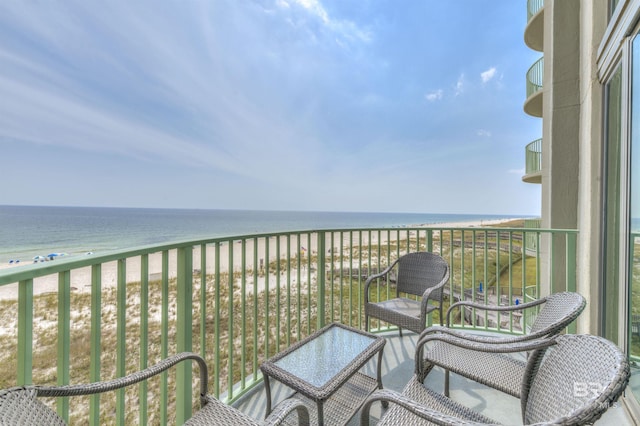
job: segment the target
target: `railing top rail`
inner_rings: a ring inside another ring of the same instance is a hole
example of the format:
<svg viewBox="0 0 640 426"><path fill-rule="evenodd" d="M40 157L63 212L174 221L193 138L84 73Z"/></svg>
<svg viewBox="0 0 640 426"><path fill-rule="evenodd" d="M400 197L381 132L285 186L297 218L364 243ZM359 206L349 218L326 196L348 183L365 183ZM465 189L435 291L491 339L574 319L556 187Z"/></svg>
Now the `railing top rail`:
<svg viewBox="0 0 640 426"><path fill-rule="evenodd" d="M190 240L175 241L158 244L133 247L84 256L79 255L48 262L25 265L0 270L0 286L72 270L138 256L194 246L205 245L234 241L294 235L299 235L319 233L374 232L380 231L385 232L430 231L464 231L480 233L487 232L499 232L503 233L524 232L577 234L578 230L572 229L512 228L508 227L478 226L440 226L436 223L422 226L383 227L320 229L315 229L253 234L236 235Z"/></svg>

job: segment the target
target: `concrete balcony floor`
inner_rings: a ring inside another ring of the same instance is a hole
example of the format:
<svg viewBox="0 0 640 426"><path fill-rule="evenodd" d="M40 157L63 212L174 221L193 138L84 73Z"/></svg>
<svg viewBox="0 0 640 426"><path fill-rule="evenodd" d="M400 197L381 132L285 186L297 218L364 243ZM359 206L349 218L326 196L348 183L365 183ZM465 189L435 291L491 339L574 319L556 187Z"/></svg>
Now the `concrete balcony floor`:
<svg viewBox="0 0 640 426"><path fill-rule="evenodd" d="M511 425L522 424L521 415L520 400L511 396L451 373L451 398L504 424ZM382 334L388 339L384 351L382 373L383 384L385 388L401 391L413 374L414 364L414 353L418 335L409 331L403 332L404 336L400 339L398 331ZM265 391L263 386L258 386L233 405L245 413L256 419L263 419L265 412ZM610 408L596 424L603 425L614 424L618 426L634 425L633 421L629 418L620 402L614 407ZM442 369L436 367L430 373L425 382L428 387L439 392L443 392L444 374ZM292 393L291 389L273 380L272 385L272 393L274 400L274 404L284 399ZM372 361L364 367L369 375L375 376L377 356ZM380 404L374 404L371 412L372 418L379 418L381 411ZM348 424L352 426L359 425L359 414L355 415Z"/></svg>

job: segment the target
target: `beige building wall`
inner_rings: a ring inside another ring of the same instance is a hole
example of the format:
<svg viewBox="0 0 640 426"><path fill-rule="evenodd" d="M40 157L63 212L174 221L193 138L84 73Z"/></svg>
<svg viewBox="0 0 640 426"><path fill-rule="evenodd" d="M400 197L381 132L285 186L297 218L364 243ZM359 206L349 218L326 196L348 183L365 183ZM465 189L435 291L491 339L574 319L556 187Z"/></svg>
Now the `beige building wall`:
<svg viewBox="0 0 640 426"><path fill-rule="evenodd" d="M544 10L544 50L542 191L541 210L542 228L578 229L577 290L588 299L587 311L578 319L578 332L598 334L599 322L600 240L602 216L602 175L602 86L598 79L596 60L599 45L607 25L608 2L599 0L546 0ZM549 255L543 258L548 260L542 265L545 287L542 292L552 292L564 286L565 277L555 271L564 271L564 240L554 242L554 272ZM550 254L552 241L546 240L542 249ZM557 288L551 288L551 282L557 283Z"/></svg>
<svg viewBox="0 0 640 426"><path fill-rule="evenodd" d="M579 88L580 102L578 185L578 228L579 232L578 247L577 290L588 299L588 307L584 315L578 318L578 332L596 334L600 333L599 315L600 307L599 287L602 273L601 266L601 237L603 217L602 201L603 128L602 124L603 114L603 87L598 77L597 58L598 49L607 24L608 4L603 1L582 1L580 13L580 49L581 75Z"/></svg>
<svg viewBox="0 0 640 426"><path fill-rule="evenodd" d="M541 206L542 228L576 229L578 225L578 189L580 125L580 20L581 0L547 0L544 7L544 45L543 117L542 194ZM543 293L554 292L564 287L565 277L561 271L565 270L565 243L563 239L552 240L548 239L543 242L544 260L542 265L543 277Z"/></svg>

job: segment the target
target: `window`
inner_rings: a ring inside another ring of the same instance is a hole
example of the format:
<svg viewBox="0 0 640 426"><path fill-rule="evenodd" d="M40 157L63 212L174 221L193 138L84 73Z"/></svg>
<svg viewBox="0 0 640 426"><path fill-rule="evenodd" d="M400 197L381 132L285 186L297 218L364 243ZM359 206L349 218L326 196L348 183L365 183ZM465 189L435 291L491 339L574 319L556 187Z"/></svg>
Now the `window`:
<svg viewBox="0 0 640 426"><path fill-rule="evenodd" d="M603 175L605 179L603 202L603 220L604 224L603 241L603 255L604 259L603 272L603 284L600 295L603 307L601 327L603 336L616 343L620 344L618 333L619 327L619 307L620 287L619 272L620 224L620 177L622 110L621 112L622 87L621 83L622 77L621 66L619 64L617 69L605 86L605 142L603 155L604 163Z"/></svg>
<svg viewBox="0 0 640 426"><path fill-rule="evenodd" d="M611 18L611 17L615 11L616 8L619 2L619 0L610 0L609 5L609 18Z"/></svg>
<svg viewBox="0 0 640 426"><path fill-rule="evenodd" d="M628 172L629 198L627 202L628 208L628 227L629 233L627 241L629 241L628 254L629 309L628 330L628 352L632 361L632 365L637 365L640 360L640 35L636 35L633 41L632 49L631 90L631 104L630 108L631 130L629 153L629 168ZM640 388L632 385L632 389L636 398L640 400ZM631 370L640 373L640 369L636 367Z"/></svg>

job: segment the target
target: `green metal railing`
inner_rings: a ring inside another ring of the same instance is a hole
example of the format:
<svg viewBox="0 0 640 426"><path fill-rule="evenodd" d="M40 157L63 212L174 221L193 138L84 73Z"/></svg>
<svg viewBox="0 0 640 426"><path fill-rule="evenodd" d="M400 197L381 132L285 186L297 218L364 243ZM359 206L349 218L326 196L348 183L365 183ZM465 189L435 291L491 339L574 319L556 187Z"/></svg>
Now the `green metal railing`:
<svg viewBox="0 0 640 426"><path fill-rule="evenodd" d="M544 0L527 0L527 22L529 22L533 16L535 16L544 6Z"/></svg>
<svg viewBox="0 0 640 426"><path fill-rule="evenodd" d="M542 139L538 139L526 145L525 152L525 172L527 175L540 172L542 169Z"/></svg>
<svg viewBox="0 0 640 426"><path fill-rule="evenodd" d="M526 74L526 78L527 82L526 87L526 93L527 99L539 91L543 89L544 65L544 57L541 57L530 67Z"/></svg>
<svg viewBox="0 0 640 426"><path fill-rule="evenodd" d="M525 236L525 250L527 254L533 256L537 256L538 250L539 239L537 233L528 232ZM540 217L535 219L525 219L524 226L526 228L535 229L539 229L541 226L541 221Z"/></svg>
<svg viewBox="0 0 640 426"><path fill-rule="evenodd" d="M360 328L364 327L363 289L366 278L405 253L424 250L438 253L450 263L451 277L446 289L449 302L465 298L492 304L540 297L542 288L576 290L575 265L577 231L512 228L412 228L319 230L239 236L148 246L90 256L81 256L0 270L0 286L14 285L17 301L1 301L3 311L10 312L15 321L0 332L1 358L0 387L28 384L64 384L103 380L131 373L179 351L195 351L206 359L210 369L210 393L230 403L261 382L260 363L328 323L339 322ZM96 425L114 412L117 424L184 422L196 401L198 383L192 383L191 367L187 364L168 374L129 390L89 398L56 401L58 413L66 419L87 422ZM470 327L509 333L522 333L533 319L502 314L494 318L474 315ZM382 283L371 297L381 300L394 295L390 283ZM540 265L544 259L551 259L553 274L543 278ZM371 326L381 332L391 328L375 320ZM535 240L535 250L524 249L524 241Z"/></svg>

